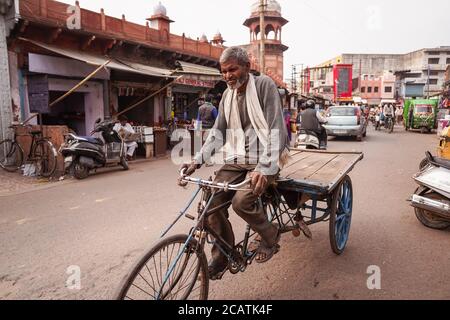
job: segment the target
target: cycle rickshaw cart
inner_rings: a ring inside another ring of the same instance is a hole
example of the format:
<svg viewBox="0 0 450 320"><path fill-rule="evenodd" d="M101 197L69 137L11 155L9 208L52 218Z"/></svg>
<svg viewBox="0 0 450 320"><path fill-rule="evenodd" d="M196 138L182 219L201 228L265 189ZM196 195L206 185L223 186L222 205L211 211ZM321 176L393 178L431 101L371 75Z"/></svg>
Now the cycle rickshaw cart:
<svg viewBox="0 0 450 320"><path fill-rule="evenodd" d="M255 233L247 226L243 240L232 248L206 224L206 217L216 212L230 203L225 203L215 208L210 208L211 201L218 191L226 192L243 190L250 180L234 185L193 178L183 176L184 181L199 186L186 207L162 235L161 240L148 251L144 255L123 279L115 298L121 300L140 300L144 299L165 300L206 300L208 296L209 282L207 259L205 252L205 244L216 245L228 257L229 263L226 270L233 274L244 272L257 256L257 250L249 251L250 241L255 238ZM291 153L291 161L281 172L279 178L257 202L263 207L268 219L278 227L281 233L292 232L294 236L299 236L306 226L321 222L329 222L330 245L333 252L338 255L343 254L348 240L353 208L353 194L352 181L348 175L359 161L363 159L363 154L358 152L334 152L301 150L293 149ZM184 216L194 221L194 225L188 234L165 237L168 231ZM199 195L200 199L197 209L197 218L187 212Z"/></svg>

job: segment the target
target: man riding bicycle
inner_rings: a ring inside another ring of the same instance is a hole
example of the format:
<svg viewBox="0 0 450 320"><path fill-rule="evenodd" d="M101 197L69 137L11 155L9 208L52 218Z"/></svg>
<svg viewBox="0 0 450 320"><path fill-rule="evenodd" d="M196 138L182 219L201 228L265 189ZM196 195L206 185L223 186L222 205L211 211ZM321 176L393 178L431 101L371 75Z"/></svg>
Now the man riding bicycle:
<svg viewBox="0 0 450 320"><path fill-rule="evenodd" d="M259 263L263 263L269 260L278 252L280 236L277 228L269 222L258 200L264 193L269 185L274 182L281 168L287 161L289 154L287 132L282 113L282 102L277 87L271 78L263 75L257 76L250 74L250 62L248 54L244 49L237 47L230 47L223 52L220 61L222 74L228 86L220 103L218 116L206 142L192 163L183 165L181 169L186 169L185 175L191 175L205 163L212 163L213 154L223 146L226 152L225 165L218 171L214 182L235 184L243 182L249 174L252 190L248 191L227 192L221 191L216 194L211 204L211 208L215 208L231 200L234 211L249 224L252 229L260 235L261 239L255 260ZM231 245L235 243L234 234L229 219L228 208L224 207L208 217L208 224L218 235ZM227 267L228 259L217 246L212 246L212 261L208 268L211 280L217 280Z"/></svg>
<svg viewBox="0 0 450 320"><path fill-rule="evenodd" d="M388 128L389 120L394 121L395 114L395 110L392 104L385 104L383 108L383 113L386 119L385 120L385 127Z"/></svg>

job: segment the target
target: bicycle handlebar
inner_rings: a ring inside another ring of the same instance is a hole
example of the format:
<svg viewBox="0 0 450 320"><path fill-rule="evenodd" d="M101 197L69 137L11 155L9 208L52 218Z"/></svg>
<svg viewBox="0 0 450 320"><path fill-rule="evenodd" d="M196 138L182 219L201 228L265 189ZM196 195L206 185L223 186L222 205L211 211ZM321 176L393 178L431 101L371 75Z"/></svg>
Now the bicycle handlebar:
<svg viewBox="0 0 450 320"><path fill-rule="evenodd" d="M9 125L9 129L14 129L18 127L31 127L34 125L22 123L16 123L18 124L14 124L10 126Z"/></svg>
<svg viewBox="0 0 450 320"><path fill-rule="evenodd" d="M183 181L190 183L212 188L224 190L226 192L230 190L233 191L247 191L251 189L243 189L241 188L251 182L251 179L248 179L239 184L219 183L215 183L212 181L208 180L204 180L196 178L192 178L184 174L186 170L186 168L184 168L180 173L180 177L181 177Z"/></svg>

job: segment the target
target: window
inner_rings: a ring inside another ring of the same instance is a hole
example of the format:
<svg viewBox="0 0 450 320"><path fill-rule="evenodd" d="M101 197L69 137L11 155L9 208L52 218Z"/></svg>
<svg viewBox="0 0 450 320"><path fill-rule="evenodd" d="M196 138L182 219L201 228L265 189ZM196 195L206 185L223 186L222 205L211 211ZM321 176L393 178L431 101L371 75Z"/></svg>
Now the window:
<svg viewBox="0 0 450 320"><path fill-rule="evenodd" d="M379 91L379 87L374 87L374 93L378 93Z"/></svg>
<svg viewBox="0 0 450 320"><path fill-rule="evenodd" d="M439 72L437 71L430 71L430 76L438 76L439 74Z"/></svg>
<svg viewBox="0 0 450 320"><path fill-rule="evenodd" d="M372 87L368 87L367 90L368 93L372 93Z"/></svg>
<svg viewBox="0 0 450 320"><path fill-rule="evenodd" d="M446 64L450 64L450 58L447 58L446 60Z"/></svg>
<svg viewBox="0 0 450 320"><path fill-rule="evenodd" d="M356 115L356 108L352 107L337 107L333 108L330 108L330 112L331 116L352 116Z"/></svg>
<svg viewBox="0 0 450 320"><path fill-rule="evenodd" d="M422 76L422 74L420 73L409 73L405 74L405 77L408 78L421 78Z"/></svg>
<svg viewBox="0 0 450 320"><path fill-rule="evenodd" d="M385 87L385 93L392 93L392 87Z"/></svg>
<svg viewBox="0 0 450 320"><path fill-rule="evenodd" d="M365 87L361 87L361 93L365 93L366 92L366 88Z"/></svg>
<svg viewBox="0 0 450 320"><path fill-rule="evenodd" d="M439 60L441 59L438 58L429 58L428 60L428 64L439 64Z"/></svg>
<svg viewBox="0 0 450 320"><path fill-rule="evenodd" d="M437 85L438 83L438 79L430 79L429 82L430 85Z"/></svg>

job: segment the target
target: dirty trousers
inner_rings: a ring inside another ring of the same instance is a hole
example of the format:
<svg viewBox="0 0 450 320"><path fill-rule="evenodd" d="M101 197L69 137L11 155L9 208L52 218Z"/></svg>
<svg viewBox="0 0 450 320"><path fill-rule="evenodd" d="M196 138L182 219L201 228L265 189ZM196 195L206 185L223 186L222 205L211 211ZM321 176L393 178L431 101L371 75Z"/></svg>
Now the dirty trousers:
<svg viewBox="0 0 450 320"><path fill-rule="evenodd" d="M213 209L231 200L231 204L234 211L244 220L249 224L252 229L259 234L267 246L274 246L278 233L277 228L268 221L263 209L258 202L258 197L254 195L252 191L230 191L226 192L220 191L215 196L209 208ZM208 217L208 225L221 237L228 243L234 247L235 242L234 235L229 219L228 207L223 208ZM243 182L247 177L247 175L255 170L256 165L246 165L226 164L220 169L215 178L215 183L220 183L227 182L231 184L235 184ZM212 257L215 262L224 263L228 262L226 258L217 246L213 246L212 251ZM276 176L267 176L269 186L276 178Z"/></svg>

